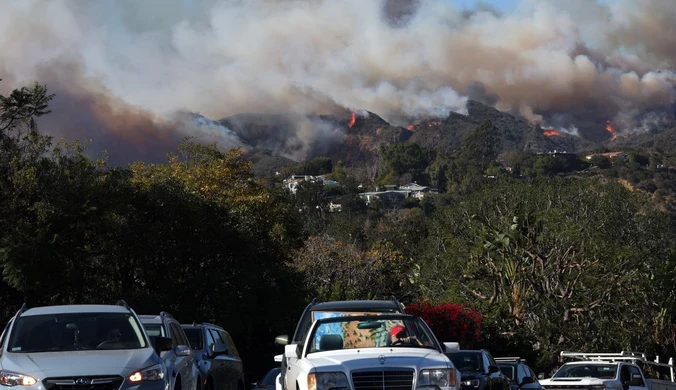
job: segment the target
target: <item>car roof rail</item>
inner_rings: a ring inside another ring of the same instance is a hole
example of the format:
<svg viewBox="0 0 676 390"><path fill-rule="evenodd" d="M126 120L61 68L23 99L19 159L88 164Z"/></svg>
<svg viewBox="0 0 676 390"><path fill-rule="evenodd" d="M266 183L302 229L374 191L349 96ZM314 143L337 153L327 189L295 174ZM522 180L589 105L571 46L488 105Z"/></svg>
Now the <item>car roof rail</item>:
<svg viewBox="0 0 676 390"><path fill-rule="evenodd" d="M218 328L223 329L221 326L211 323L207 322L203 322L202 325L205 325L214 327Z"/></svg>
<svg viewBox="0 0 676 390"><path fill-rule="evenodd" d="M19 310L19 313L23 313L29 309L29 306L24 302Z"/></svg>
<svg viewBox="0 0 676 390"><path fill-rule="evenodd" d="M131 310L130 306L128 305L126 301L121 299L116 302L116 305L121 306L127 309L127 310Z"/></svg>
<svg viewBox="0 0 676 390"><path fill-rule="evenodd" d="M173 319L175 318L169 313L165 311L161 311L159 315L162 317L165 317Z"/></svg>
<svg viewBox="0 0 676 390"><path fill-rule="evenodd" d="M494 357L494 360L497 362L518 362L516 363L526 362L525 360L519 357Z"/></svg>

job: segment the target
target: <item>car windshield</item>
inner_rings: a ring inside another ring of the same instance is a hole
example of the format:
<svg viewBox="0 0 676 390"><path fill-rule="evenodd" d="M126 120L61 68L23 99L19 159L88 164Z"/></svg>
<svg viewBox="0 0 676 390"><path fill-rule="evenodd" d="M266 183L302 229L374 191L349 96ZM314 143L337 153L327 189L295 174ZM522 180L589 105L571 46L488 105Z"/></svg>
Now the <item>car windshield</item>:
<svg viewBox="0 0 676 390"><path fill-rule="evenodd" d="M143 323L143 327L144 327L149 337L156 337L160 336L162 337L166 337L164 330L161 324L157 323L158 324L153 324Z"/></svg>
<svg viewBox="0 0 676 390"><path fill-rule="evenodd" d="M502 373L510 380L514 380L514 375L515 367L511 365L499 365L499 367Z"/></svg>
<svg viewBox="0 0 676 390"><path fill-rule="evenodd" d="M457 369L462 372L468 372L472 371L483 372L482 356L480 352L454 352L452 353L448 353L447 355L451 360Z"/></svg>
<svg viewBox="0 0 676 390"><path fill-rule="evenodd" d="M552 376L555 378L576 378L589 377L603 379L613 379L616 377L617 365L607 364L565 364Z"/></svg>
<svg viewBox="0 0 676 390"><path fill-rule="evenodd" d="M320 320L309 339L313 341L308 353L322 352L331 350L344 349L395 347L437 348L434 337L422 321L416 317L411 317L384 315L377 316L337 317Z"/></svg>
<svg viewBox="0 0 676 390"><path fill-rule="evenodd" d="M189 341L191 347L196 350L201 350L203 346L202 341L202 330L199 328L192 328L184 327L184 331Z"/></svg>
<svg viewBox="0 0 676 390"><path fill-rule="evenodd" d="M81 350L137 349L146 347L146 342L140 326L132 315L121 313L70 313L68 314L58 314L26 316L17 319L10 338L7 351L17 353L50 352Z"/></svg>

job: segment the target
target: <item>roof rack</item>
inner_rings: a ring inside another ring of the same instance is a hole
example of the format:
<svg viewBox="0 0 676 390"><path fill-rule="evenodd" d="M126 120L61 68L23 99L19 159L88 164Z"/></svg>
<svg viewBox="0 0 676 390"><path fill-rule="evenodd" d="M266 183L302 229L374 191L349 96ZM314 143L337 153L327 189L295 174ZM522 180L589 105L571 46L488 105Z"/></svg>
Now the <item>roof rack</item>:
<svg viewBox="0 0 676 390"><path fill-rule="evenodd" d="M19 311L19 313L23 313L29 309L28 304L24 302L21 307Z"/></svg>
<svg viewBox="0 0 676 390"><path fill-rule="evenodd" d="M494 357L494 360L497 362L516 362L518 363L523 362L527 362L523 359L519 357Z"/></svg>
<svg viewBox="0 0 676 390"><path fill-rule="evenodd" d="M400 308L402 312L405 312L405 308L403 304L399 301L395 295L392 295L391 298L392 301Z"/></svg>
<svg viewBox="0 0 676 390"><path fill-rule="evenodd" d="M659 356L653 361L649 360L645 352L640 352L622 351L618 353L586 353L566 351L562 351L560 354L561 357L567 357L587 361L615 362L626 361L634 363L638 362L650 365L669 368L671 382L676 381L676 369L673 358L669 359L668 363L659 363Z"/></svg>
<svg viewBox="0 0 676 390"><path fill-rule="evenodd" d="M129 306L125 300L118 300L116 303L116 305L121 306L127 309L127 310L131 310L130 306Z"/></svg>

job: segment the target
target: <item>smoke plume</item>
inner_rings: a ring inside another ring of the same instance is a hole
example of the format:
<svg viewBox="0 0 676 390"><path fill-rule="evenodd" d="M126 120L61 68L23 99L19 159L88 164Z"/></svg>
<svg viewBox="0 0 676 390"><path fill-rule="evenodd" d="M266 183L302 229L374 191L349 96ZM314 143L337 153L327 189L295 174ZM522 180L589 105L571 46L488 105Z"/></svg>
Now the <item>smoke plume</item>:
<svg viewBox="0 0 676 390"><path fill-rule="evenodd" d="M640 129L645 112L669 108L676 95L676 72L676 6L663 0L621 0L600 4L593 0L543 1L524 0L515 13L502 15L487 6L471 10L456 9L448 0L367 1L297 0L131 0L78 2L63 0L6 0L0 13L0 89L4 91L38 80L58 95L53 104L54 112L39 123L48 132L73 138L92 138L95 146L123 156L122 160L158 158L185 136L191 135L234 148L242 142L227 126L176 113L197 112L208 118L217 119L243 113L281 113L300 120L278 147L296 158L326 137L335 137L334 129L307 119L307 115L326 114L344 115L350 109L367 109L398 125L407 125L412 118L435 116L445 118L451 111L464 112L468 97L485 100L500 110L519 113L535 124L579 130L581 135L603 134L607 119L618 132Z"/></svg>

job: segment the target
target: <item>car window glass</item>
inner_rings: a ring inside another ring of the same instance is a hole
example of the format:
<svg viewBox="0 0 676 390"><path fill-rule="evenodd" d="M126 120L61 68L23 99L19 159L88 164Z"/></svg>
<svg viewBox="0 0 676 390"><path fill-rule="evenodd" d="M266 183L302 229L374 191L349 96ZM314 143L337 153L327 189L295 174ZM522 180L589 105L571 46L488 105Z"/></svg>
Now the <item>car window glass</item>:
<svg viewBox="0 0 676 390"><path fill-rule="evenodd" d="M490 365L491 365L487 355L484 353L482 353L483 363L483 372L488 372L488 369Z"/></svg>
<svg viewBox="0 0 676 390"><path fill-rule="evenodd" d="M497 367L498 365L496 361L494 359L490 354L487 354L487 356L489 360L489 365L492 366Z"/></svg>
<svg viewBox="0 0 676 390"><path fill-rule="evenodd" d="M641 374L638 368L633 366L629 366L629 370L632 377L635 375L639 375L640 376ZM641 378L641 382L639 386L644 386L643 380Z"/></svg>
<svg viewBox="0 0 676 390"><path fill-rule="evenodd" d="M527 368L527 372L532 379L536 380L537 376L534 372L529 366L524 366Z"/></svg>
<svg viewBox="0 0 676 390"><path fill-rule="evenodd" d="M183 328L184 332L187 337L191 347L196 350L201 350L203 347L202 332L200 328L192 327L187 328Z"/></svg>
<svg viewBox="0 0 676 390"><path fill-rule="evenodd" d="M145 329L149 337L158 337L156 336L166 337L166 335L164 331L164 329L161 324L142 324Z"/></svg>
<svg viewBox="0 0 676 390"><path fill-rule="evenodd" d="M180 345L190 346L190 343L185 334L182 328L179 324L173 323L171 325L175 332Z"/></svg>
<svg viewBox="0 0 676 390"><path fill-rule="evenodd" d="M205 329L205 334L206 346L207 348L213 344L215 343L215 341L209 330L210 329Z"/></svg>
<svg viewBox="0 0 676 390"><path fill-rule="evenodd" d="M513 380L514 378L514 366L510 365L500 365L499 367L501 371L508 379Z"/></svg>
<svg viewBox="0 0 676 390"><path fill-rule="evenodd" d="M175 347L179 345L180 345L179 338L179 337L173 324L170 324L169 327L169 332L171 336L173 346Z"/></svg>
<svg viewBox="0 0 676 390"><path fill-rule="evenodd" d="M224 344L224 341L216 330L212 329L208 330L210 331L215 343Z"/></svg>
<svg viewBox="0 0 676 390"><path fill-rule="evenodd" d="M629 381L631 378L628 366L624 365L623 364L621 371L621 380L623 383Z"/></svg>
<svg viewBox="0 0 676 390"><path fill-rule="evenodd" d="M474 352L452 352L447 355L453 363L458 370L462 372L468 372L472 371L481 372L482 370L482 357L480 353Z"/></svg>
<svg viewBox="0 0 676 390"><path fill-rule="evenodd" d="M522 383L525 376L528 376L524 369L522 365L518 365L518 372L517 370L518 378L518 383Z"/></svg>
<svg viewBox="0 0 676 390"><path fill-rule="evenodd" d="M146 341L140 326L132 315L119 313L88 313L63 313L27 316L18 318L9 338L8 351L23 353L54 352L78 350L88 350L137 349L146 347Z"/></svg>

